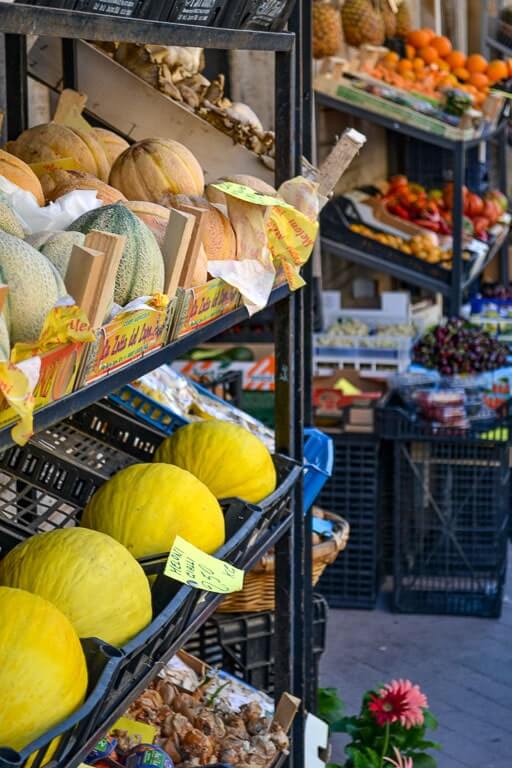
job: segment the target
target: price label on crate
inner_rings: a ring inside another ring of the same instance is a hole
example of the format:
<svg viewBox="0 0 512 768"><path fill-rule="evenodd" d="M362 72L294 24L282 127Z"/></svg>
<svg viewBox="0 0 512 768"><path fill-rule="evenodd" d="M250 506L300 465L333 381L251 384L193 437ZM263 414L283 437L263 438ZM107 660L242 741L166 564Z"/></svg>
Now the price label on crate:
<svg viewBox="0 0 512 768"><path fill-rule="evenodd" d="M225 562L205 553L177 535L170 552L164 572L165 575L193 587L206 591L224 594L240 591L243 587L244 572Z"/></svg>

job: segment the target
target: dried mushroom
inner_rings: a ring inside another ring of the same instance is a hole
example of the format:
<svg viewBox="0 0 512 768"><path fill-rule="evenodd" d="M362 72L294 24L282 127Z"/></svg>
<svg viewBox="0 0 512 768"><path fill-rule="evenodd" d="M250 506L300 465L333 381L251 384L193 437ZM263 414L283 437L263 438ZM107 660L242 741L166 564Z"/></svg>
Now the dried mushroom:
<svg viewBox="0 0 512 768"><path fill-rule="evenodd" d="M182 690L174 681L171 670L165 670L131 706L126 713L128 718L155 725L158 730L156 743L164 749L178 768L193 768L217 762L248 768L269 768L278 752L286 751L289 745L288 738L281 726L267 718L258 702L253 701L242 706L239 712L227 711L216 696L211 693L211 679L207 679L192 693Z"/></svg>
<svg viewBox="0 0 512 768"><path fill-rule="evenodd" d="M107 52L117 62L163 93L192 111L232 138L235 143L243 145L260 156L266 165L272 165L275 149L275 136L273 132L264 130L257 116L250 107L242 103L234 103L224 95L225 79L223 73L210 82L201 72L205 62L202 49L171 46L145 45L132 43L121 43L111 44L101 43L97 45Z"/></svg>

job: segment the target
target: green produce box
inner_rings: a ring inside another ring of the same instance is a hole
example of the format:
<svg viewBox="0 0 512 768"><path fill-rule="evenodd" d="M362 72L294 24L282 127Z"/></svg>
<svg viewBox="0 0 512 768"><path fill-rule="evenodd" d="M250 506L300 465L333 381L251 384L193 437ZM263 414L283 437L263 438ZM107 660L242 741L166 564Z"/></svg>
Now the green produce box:
<svg viewBox="0 0 512 768"><path fill-rule="evenodd" d="M274 428L274 392L268 391L262 391L242 390L241 409L260 421L270 428Z"/></svg>

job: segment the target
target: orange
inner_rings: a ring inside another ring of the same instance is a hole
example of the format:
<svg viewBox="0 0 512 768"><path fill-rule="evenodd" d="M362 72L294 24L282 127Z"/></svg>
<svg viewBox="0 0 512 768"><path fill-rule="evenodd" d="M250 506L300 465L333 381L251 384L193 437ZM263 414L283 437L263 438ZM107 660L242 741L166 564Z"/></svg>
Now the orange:
<svg viewBox="0 0 512 768"><path fill-rule="evenodd" d="M470 84L480 90L480 89L486 88L489 82L488 78L485 74L479 73L471 73L469 80Z"/></svg>
<svg viewBox="0 0 512 768"><path fill-rule="evenodd" d="M466 59L465 68L471 73L485 73L488 65L488 63L484 56L480 54L472 54Z"/></svg>
<svg viewBox="0 0 512 768"><path fill-rule="evenodd" d="M443 58L447 56L451 53L452 49L452 45L450 41L447 37L443 36L436 36L430 41L429 45L436 49L440 57Z"/></svg>
<svg viewBox="0 0 512 768"><path fill-rule="evenodd" d="M453 70L457 68L464 67L466 61L466 57L464 53L460 51L454 50L446 56L446 59L445 59L451 70Z"/></svg>
<svg viewBox="0 0 512 768"><path fill-rule="evenodd" d="M486 73L490 83L492 84L496 83L501 80L508 78L508 67L506 63L502 60L494 60L489 63L487 68Z"/></svg>
<svg viewBox="0 0 512 768"><path fill-rule="evenodd" d="M449 72L450 68L447 62L443 59L440 59L436 62L440 70L444 72Z"/></svg>
<svg viewBox="0 0 512 768"><path fill-rule="evenodd" d="M407 70L409 71L405 71L402 75L404 79L409 81L414 82L416 81L416 77L415 73L411 70Z"/></svg>
<svg viewBox="0 0 512 768"><path fill-rule="evenodd" d="M416 49L420 49L428 45L430 39L428 33L424 30L415 30L410 32L407 38L407 43Z"/></svg>
<svg viewBox="0 0 512 768"><path fill-rule="evenodd" d="M413 66L412 62L406 59L401 59L403 60L400 60L397 66L397 70L400 74L404 75L406 72L410 72L411 71Z"/></svg>
<svg viewBox="0 0 512 768"><path fill-rule="evenodd" d="M417 57L413 59L412 63L412 67L415 72L420 71L425 68L425 63L422 58Z"/></svg>
<svg viewBox="0 0 512 768"><path fill-rule="evenodd" d="M406 54L406 58L411 60L415 57L416 53L416 49L412 45L408 44L406 44L405 48Z"/></svg>
<svg viewBox="0 0 512 768"><path fill-rule="evenodd" d="M440 83L440 87L445 88L450 88L458 85L458 82L456 77L452 74L448 74L444 75Z"/></svg>
<svg viewBox="0 0 512 768"><path fill-rule="evenodd" d="M460 67L453 70L453 73L458 80L463 82L468 81L471 73L467 69L463 67Z"/></svg>
<svg viewBox="0 0 512 768"><path fill-rule="evenodd" d="M432 47L427 45L427 46L421 48L418 52L419 56L426 62L424 63L430 64L437 61L438 57L438 53L436 49Z"/></svg>
<svg viewBox="0 0 512 768"><path fill-rule="evenodd" d="M435 34L434 30L433 30L429 28L423 28L421 31L425 33L427 36L428 40L427 45L429 45L436 35Z"/></svg>
<svg viewBox="0 0 512 768"><path fill-rule="evenodd" d="M399 60L399 55L395 52L389 52L382 58L382 64L388 68L395 69Z"/></svg>

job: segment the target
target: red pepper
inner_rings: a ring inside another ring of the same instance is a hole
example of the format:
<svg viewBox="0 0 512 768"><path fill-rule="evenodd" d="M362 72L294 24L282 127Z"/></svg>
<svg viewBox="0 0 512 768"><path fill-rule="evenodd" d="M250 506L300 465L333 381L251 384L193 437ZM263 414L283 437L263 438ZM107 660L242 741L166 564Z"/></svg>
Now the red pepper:
<svg viewBox="0 0 512 768"><path fill-rule="evenodd" d="M396 204L388 205L388 211L394 215L406 220L410 220L410 215L408 211L402 205Z"/></svg>
<svg viewBox="0 0 512 768"><path fill-rule="evenodd" d="M438 233L440 230L440 221L433 221L427 220L417 219L413 221L417 225L425 229Z"/></svg>

